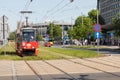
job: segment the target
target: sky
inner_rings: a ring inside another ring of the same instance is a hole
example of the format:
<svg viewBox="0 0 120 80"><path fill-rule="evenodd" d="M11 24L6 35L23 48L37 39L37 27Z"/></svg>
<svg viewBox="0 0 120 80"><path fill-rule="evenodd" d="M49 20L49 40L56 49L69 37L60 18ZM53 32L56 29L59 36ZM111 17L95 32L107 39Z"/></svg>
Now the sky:
<svg viewBox="0 0 120 80"><path fill-rule="evenodd" d="M44 23L46 21L57 21L61 22L72 23L70 22L74 23L74 20L79 16L83 15L87 15L89 11L93 10L91 9L96 9L97 1L98 0L74 0L73 2L69 2L72 0L0 0L0 18L1 20L3 15L4 15L8 17L7 23L8 23L10 27L10 31L14 31L15 30L17 26L17 22L21 20L24 21L25 21L25 17L28 16L29 18L29 22L38 23ZM25 10L31 11L34 13L30 14L24 15L20 13L20 11L24 11Z"/></svg>

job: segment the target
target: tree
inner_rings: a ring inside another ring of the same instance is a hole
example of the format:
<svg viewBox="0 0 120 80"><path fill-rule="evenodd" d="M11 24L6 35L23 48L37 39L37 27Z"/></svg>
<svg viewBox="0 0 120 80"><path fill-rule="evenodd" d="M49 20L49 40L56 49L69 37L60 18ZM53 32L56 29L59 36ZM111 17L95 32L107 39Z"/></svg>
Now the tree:
<svg viewBox="0 0 120 80"><path fill-rule="evenodd" d="M39 34L38 33L37 40L39 41L43 41L43 36L42 36Z"/></svg>
<svg viewBox="0 0 120 80"><path fill-rule="evenodd" d="M92 20L88 17L84 16L80 16L76 19L74 29L74 34L75 32L74 38L78 39L83 38L88 38L88 33L93 34L94 30L93 32L93 24Z"/></svg>
<svg viewBox="0 0 120 80"><path fill-rule="evenodd" d="M61 30L60 26L55 25L54 23L50 23L49 27L47 29L47 34L49 34L51 40L53 40L53 38L56 39L60 39L62 36L62 28Z"/></svg>
<svg viewBox="0 0 120 80"><path fill-rule="evenodd" d="M75 24L73 30L69 30L68 33L69 37L70 35L71 37L79 40L81 38L87 38L92 39L94 36L94 31L93 27L96 22L97 24L97 10L91 10L88 14L88 16L80 16L75 20ZM99 23L102 24L100 25L105 24L105 20L103 18L100 14L100 11L98 15L99 15Z"/></svg>
<svg viewBox="0 0 120 80"><path fill-rule="evenodd" d="M68 29L67 33L68 33L69 38L72 40L73 39L74 33L73 29Z"/></svg>
<svg viewBox="0 0 120 80"><path fill-rule="evenodd" d="M53 38L53 30L54 24L52 23L51 22L47 28L47 33L52 40Z"/></svg>
<svg viewBox="0 0 120 80"><path fill-rule="evenodd" d="M91 10L92 11L88 12L88 17L90 17L94 24L97 23L97 10L93 10L95 9ZM103 25L105 24L105 20L104 19L100 14L100 12L98 12L98 16L99 22L102 26Z"/></svg>
<svg viewBox="0 0 120 80"><path fill-rule="evenodd" d="M9 40L15 40L15 31L11 32L10 31Z"/></svg>
<svg viewBox="0 0 120 80"><path fill-rule="evenodd" d="M54 39L59 40L57 39L61 39L62 35L62 28L61 30L60 26L54 25L53 30L53 35Z"/></svg>
<svg viewBox="0 0 120 80"><path fill-rule="evenodd" d="M115 30L115 36L118 36L119 38L120 34L120 13L118 13L115 17L115 19L114 17L112 21L113 27L114 32Z"/></svg>

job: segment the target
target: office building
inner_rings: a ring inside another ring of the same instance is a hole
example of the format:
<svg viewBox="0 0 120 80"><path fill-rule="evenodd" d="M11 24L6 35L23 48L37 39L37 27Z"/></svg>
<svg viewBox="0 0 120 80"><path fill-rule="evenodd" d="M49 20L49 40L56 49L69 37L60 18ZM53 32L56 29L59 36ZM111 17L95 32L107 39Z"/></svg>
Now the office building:
<svg viewBox="0 0 120 80"><path fill-rule="evenodd" d="M120 13L120 0L99 0L99 6L100 4L99 8L100 6L100 12L102 16L105 20L106 24L111 24L112 20L112 17L113 19L116 15L116 14Z"/></svg>

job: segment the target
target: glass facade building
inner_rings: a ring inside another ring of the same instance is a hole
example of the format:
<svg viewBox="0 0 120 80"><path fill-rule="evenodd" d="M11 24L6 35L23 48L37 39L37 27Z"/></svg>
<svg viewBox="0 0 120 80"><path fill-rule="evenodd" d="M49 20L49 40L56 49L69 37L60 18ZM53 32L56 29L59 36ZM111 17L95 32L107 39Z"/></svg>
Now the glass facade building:
<svg viewBox="0 0 120 80"><path fill-rule="evenodd" d="M112 17L113 19L116 15L116 14L120 13L120 0L99 0L99 6L100 4L99 8L100 6L100 12L102 16L105 20L106 24L111 24L112 20Z"/></svg>

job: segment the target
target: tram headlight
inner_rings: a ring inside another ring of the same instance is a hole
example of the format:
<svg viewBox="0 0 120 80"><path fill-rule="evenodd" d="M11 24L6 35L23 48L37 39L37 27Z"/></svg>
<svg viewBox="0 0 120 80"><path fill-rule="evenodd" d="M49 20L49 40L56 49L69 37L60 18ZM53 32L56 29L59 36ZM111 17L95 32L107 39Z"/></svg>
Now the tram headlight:
<svg viewBox="0 0 120 80"><path fill-rule="evenodd" d="M35 47L32 47L33 50Z"/></svg>
<svg viewBox="0 0 120 80"><path fill-rule="evenodd" d="M25 49L26 49L26 47L22 47Z"/></svg>
<svg viewBox="0 0 120 80"><path fill-rule="evenodd" d="M32 45L28 43L26 46L29 47Z"/></svg>
<svg viewBox="0 0 120 80"><path fill-rule="evenodd" d="M23 41L22 46L25 46L25 43Z"/></svg>

